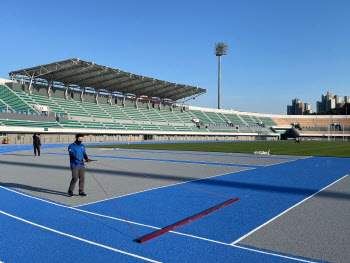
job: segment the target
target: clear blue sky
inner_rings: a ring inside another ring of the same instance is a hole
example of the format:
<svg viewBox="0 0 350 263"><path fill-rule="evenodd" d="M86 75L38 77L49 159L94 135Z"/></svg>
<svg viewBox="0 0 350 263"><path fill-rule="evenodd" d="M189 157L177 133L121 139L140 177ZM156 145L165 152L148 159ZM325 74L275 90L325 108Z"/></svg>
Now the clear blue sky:
<svg viewBox="0 0 350 263"><path fill-rule="evenodd" d="M217 107L217 58L214 54L214 42L226 42L229 46L228 55L222 58L222 108L244 111L285 114L287 105L296 97L311 104L314 109L316 100L329 90L341 96L350 95L350 0L264 0L198 1L184 0L168 1L164 0L120 1L65 1L16 1L2 0L1 5L0 77L7 78L10 71L71 58L78 58L130 72L173 82L192 85L208 89L208 93L190 102L193 106Z"/></svg>

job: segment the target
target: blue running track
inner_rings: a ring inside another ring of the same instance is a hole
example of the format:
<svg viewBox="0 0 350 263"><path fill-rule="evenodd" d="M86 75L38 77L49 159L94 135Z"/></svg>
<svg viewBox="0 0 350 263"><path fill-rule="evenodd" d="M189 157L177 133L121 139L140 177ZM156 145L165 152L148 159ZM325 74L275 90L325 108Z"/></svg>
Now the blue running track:
<svg viewBox="0 0 350 263"><path fill-rule="evenodd" d="M341 158L312 157L305 159L295 159L281 164L269 166L251 166L253 169L190 182L183 184L230 197L240 197L239 201L166 234L141 244L135 242L136 237L118 213L109 200L86 205L75 208L47 201L0 186L0 261L6 262L253 262L322 262L315 260L302 258L254 248L232 243L251 231L293 206L343 177L349 173L349 159ZM177 185L173 185L113 199L130 222L138 236L142 236L169 225L226 201L226 198L187 188ZM0 153L32 149L31 145L20 146L0 147ZM44 146L48 148L65 147L69 144L55 144ZM152 161L173 162L176 160L152 159ZM110 156L97 156L102 159ZM217 165L215 162L206 165Z"/></svg>

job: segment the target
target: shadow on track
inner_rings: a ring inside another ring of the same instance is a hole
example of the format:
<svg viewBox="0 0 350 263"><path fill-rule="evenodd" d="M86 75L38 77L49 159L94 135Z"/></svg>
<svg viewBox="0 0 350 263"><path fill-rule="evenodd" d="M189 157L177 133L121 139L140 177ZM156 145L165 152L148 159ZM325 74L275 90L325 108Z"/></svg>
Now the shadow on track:
<svg viewBox="0 0 350 263"><path fill-rule="evenodd" d="M6 183L0 182L0 185L6 187L15 189L19 190L19 189L32 191L35 192L50 194L54 195L58 195L67 196L67 192L56 191L56 190L42 188L29 185L20 184L16 183Z"/></svg>
<svg viewBox="0 0 350 263"><path fill-rule="evenodd" d="M168 180L169 184L180 183L185 183L189 181L195 181L196 184L209 185L221 186L225 188L229 187L235 189L242 189L281 193L295 195L305 195L306 197L314 194L319 191L319 189L301 188L254 183L221 180L216 178L202 179L194 177L161 175L159 174L144 173L145 175L157 178L163 180ZM65 165L59 166L61 165L37 164L13 161L4 161L0 160L0 164L40 168L60 170L70 173L70 167ZM89 169L95 174L101 173L115 176L126 177L145 178L144 176L131 172L103 169L91 168ZM317 194L318 197L337 198L350 200L350 193L323 191ZM28 187L24 189L52 194L66 195L66 193L48 189L38 188L34 186L22 185L22 187ZM14 187L16 186L3 185L10 187ZM168 185L165 181L163 185ZM156 179L147 179L151 181Z"/></svg>

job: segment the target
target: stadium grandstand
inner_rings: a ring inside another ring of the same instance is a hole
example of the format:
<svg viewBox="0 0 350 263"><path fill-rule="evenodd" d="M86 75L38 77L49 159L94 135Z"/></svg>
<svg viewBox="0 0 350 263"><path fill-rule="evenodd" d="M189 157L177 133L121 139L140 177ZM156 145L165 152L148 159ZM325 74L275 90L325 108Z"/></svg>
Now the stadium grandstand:
<svg viewBox="0 0 350 263"><path fill-rule="evenodd" d="M319 116L315 115L299 116L253 113L191 106L185 103L196 97L205 94L207 90L197 87L169 82L126 72L78 59L70 59L63 61L9 72L9 79L0 79L0 136L8 138L11 144L24 143L31 143L31 135L35 132L41 133L44 143L70 142L74 133L87 133L85 141L134 141L153 140L157 141L172 140L276 140L300 137L309 140L348 140L350 133L350 120L345 116Z"/></svg>

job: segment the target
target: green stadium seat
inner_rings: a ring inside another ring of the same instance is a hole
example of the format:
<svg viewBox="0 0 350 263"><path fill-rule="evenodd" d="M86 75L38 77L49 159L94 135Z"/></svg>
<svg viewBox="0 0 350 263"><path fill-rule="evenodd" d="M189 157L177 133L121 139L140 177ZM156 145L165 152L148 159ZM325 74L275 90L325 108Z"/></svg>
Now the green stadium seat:
<svg viewBox="0 0 350 263"><path fill-rule="evenodd" d="M90 129L106 129L106 128L102 123L98 122L82 121L79 122L87 128Z"/></svg>
<svg viewBox="0 0 350 263"><path fill-rule="evenodd" d="M163 109L165 110L156 110L160 116L162 116L167 122L172 123L183 123L182 121L176 114L169 110Z"/></svg>
<svg viewBox="0 0 350 263"><path fill-rule="evenodd" d="M212 122L214 122L214 124L223 125L227 125L227 122L222 119L217 113L213 112L205 112L205 114L209 117Z"/></svg>
<svg viewBox="0 0 350 263"><path fill-rule="evenodd" d="M66 111L64 110L58 105L53 101L46 96L45 95L37 94L32 93L30 96L31 99L38 104L44 106L48 106L50 110L56 113L61 114L66 114Z"/></svg>
<svg viewBox="0 0 350 263"><path fill-rule="evenodd" d="M239 126L246 125L238 116L237 114L223 114L225 117L235 125Z"/></svg>
<svg viewBox="0 0 350 263"><path fill-rule="evenodd" d="M56 103L71 116L84 117L91 117L88 112L77 103L77 101L70 99L65 100L64 98L56 97L51 97L52 100Z"/></svg>
<svg viewBox="0 0 350 263"><path fill-rule="evenodd" d="M191 126L190 128L191 128L193 132L208 132L208 130L202 127L203 128L199 128L195 126Z"/></svg>
<svg viewBox="0 0 350 263"><path fill-rule="evenodd" d="M182 122L186 124L190 124L192 123L191 120L192 118L185 112L183 112L176 110L173 111L174 113Z"/></svg>
<svg viewBox="0 0 350 263"><path fill-rule="evenodd" d="M208 131L213 132L229 133L240 133L238 130L234 129L211 129Z"/></svg>
<svg viewBox="0 0 350 263"><path fill-rule="evenodd" d="M144 130L156 131L160 131L161 130L157 125L149 124L143 124L141 125Z"/></svg>
<svg viewBox="0 0 350 263"><path fill-rule="evenodd" d="M250 126L256 126L258 125L256 120L255 122L249 115L238 115Z"/></svg>
<svg viewBox="0 0 350 263"><path fill-rule="evenodd" d="M33 103L31 99L24 92L20 91L13 91L6 87L7 86L0 85L0 97L2 100L4 102L12 108L13 110L27 112L35 112L35 110L27 104Z"/></svg>
<svg viewBox="0 0 350 263"><path fill-rule="evenodd" d="M160 115L159 111L152 108L151 109L143 108L139 108L139 111L143 113L147 118L149 121L154 122L161 122L165 123L168 121L161 115Z"/></svg>
<svg viewBox="0 0 350 263"><path fill-rule="evenodd" d="M126 130L126 128L120 123L115 123L103 122L102 124L108 129L124 130Z"/></svg>
<svg viewBox="0 0 350 263"><path fill-rule="evenodd" d="M191 110L190 113L194 116L195 116L196 119L198 119L205 124L214 124L214 122L207 117L202 111L195 110Z"/></svg>
<svg viewBox="0 0 350 263"><path fill-rule="evenodd" d="M128 130L144 130L139 124L125 123L123 123L123 126Z"/></svg>
<svg viewBox="0 0 350 263"><path fill-rule="evenodd" d="M115 105L100 104L99 106L106 112L114 119L119 120L131 120L131 118L129 117L121 110L119 106Z"/></svg>
<svg viewBox="0 0 350 263"><path fill-rule="evenodd" d="M107 114L109 113L105 111L99 105L93 102L84 102L76 101L77 105L78 104L86 111L92 116L95 118L100 118L111 119L111 115Z"/></svg>
<svg viewBox="0 0 350 263"><path fill-rule="evenodd" d="M164 131L170 131L175 132L177 131L175 127L171 125L158 125L161 130Z"/></svg>
<svg viewBox="0 0 350 263"><path fill-rule="evenodd" d="M266 117L259 117L259 118L265 125L266 126L277 126L277 125L273 120L272 118Z"/></svg>
<svg viewBox="0 0 350 263"><path fill-rule="evenodd" d="M32 121L14 120L1 120L1 121L5 126L9 126L28 127L34 127L51 128L61 128L61 126L56 122L46 122Z"/></svg>

